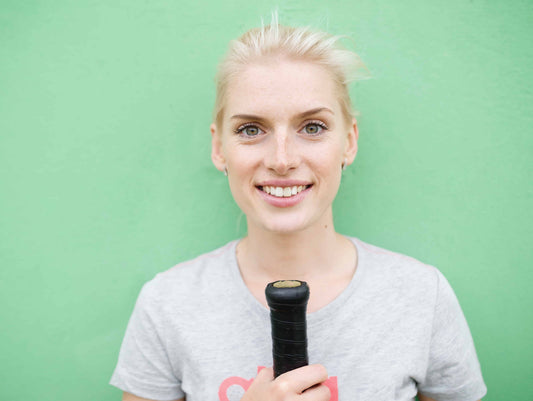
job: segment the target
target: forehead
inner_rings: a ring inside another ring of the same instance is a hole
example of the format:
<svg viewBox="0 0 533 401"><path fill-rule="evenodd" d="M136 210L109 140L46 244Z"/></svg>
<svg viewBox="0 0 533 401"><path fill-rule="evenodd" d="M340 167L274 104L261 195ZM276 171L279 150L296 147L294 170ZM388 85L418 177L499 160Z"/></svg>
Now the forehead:
<svg viewBox="0 0 533 401"><path fill-rule="evenodd" d="M327 107L333 110L336 115L340 115L340 105L337 98L335 82L329 72L322 66L308 62L273 59L248 65L238 72L228 84L226 103L227 114L242 113L258 114L263 115L272 113L278 116L293 113L297 113L307 110L320 107Z"/></svg>

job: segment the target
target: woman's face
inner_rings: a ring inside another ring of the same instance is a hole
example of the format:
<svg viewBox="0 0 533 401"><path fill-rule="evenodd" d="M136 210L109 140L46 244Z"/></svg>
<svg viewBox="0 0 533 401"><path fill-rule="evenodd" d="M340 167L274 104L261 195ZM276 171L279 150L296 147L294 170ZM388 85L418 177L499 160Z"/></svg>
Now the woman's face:
<svg viewBox="0 0 533 401"><path fill-rule="evenodd" d="M221 128L211 125L212 139L212 158L215 165L221 171L227 168L230 188L234 199L247 217L248 226L283 233L299 231L320 224L324 225L332 223L331 206L340 185L342 162L349 164L354 160L357 149L357 129L355 121L348 125L342 113L334 82L327 70L313 63L273 59L266 62L248 65L229 83Z"/></svg>

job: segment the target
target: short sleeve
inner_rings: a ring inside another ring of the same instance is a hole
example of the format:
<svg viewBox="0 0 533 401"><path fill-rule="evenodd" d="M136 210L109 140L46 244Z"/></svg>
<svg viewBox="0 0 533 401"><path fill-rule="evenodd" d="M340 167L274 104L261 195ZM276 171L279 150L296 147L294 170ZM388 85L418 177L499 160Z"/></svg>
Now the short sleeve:
<svg viewBox="0 0 533 401"><path fill-rule="evenodd" d="M162 339L155 322L156 318L155 313L157 309L156 300L150 296L149 282L143 288L138 298L133 312L130 318L120 351L117 365L111 379L110 384L122 390L144 398L163 401L183 398L185 394L181 391L180 383L174 373Z"/></svg>
<svg viewBox="0 0 533 401"><path fill-rule="evenodd" d="M480 399L485 395L487 390L482 377L480 366L471 334L465 318L454 292L445 277L437 269L438 283L438 289L433 320L432 334L426 375L423 381L418 384L419 392L438 401L475 401Z"/></svg>

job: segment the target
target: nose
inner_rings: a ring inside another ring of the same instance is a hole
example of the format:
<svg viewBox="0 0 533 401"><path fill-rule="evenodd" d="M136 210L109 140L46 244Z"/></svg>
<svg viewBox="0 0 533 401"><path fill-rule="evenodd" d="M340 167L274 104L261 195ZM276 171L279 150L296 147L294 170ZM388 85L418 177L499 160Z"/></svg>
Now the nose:
<svg viewBox="0 0 533 401"><path fill-rule="evenodd" d="M288 129L280 129L275 132L271 139L265 160L265 166L280 175L286 175L291 170L298 166L299 160L297 145L293 136Z"/></svg>

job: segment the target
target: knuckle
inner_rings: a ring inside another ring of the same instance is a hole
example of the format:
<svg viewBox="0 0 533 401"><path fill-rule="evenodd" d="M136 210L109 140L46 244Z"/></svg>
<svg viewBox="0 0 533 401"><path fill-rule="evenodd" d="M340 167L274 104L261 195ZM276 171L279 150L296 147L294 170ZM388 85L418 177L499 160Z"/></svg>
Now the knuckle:
<svg viewBox="0 0 533 401"><path fill-rule="evenodd" d="M315 370L317 375L318 375L324 378L325 381L328 377L328 373L327 370L323 365L319 364L312 365Z"/></svg>
<svg viewBox="0 0 533 401"><path fill-rule="evenodd" d="M260 380L265 380L272 379L273 377L273 370L274 369L265 367L258 372L257 377L258 378L262 379Z"/></svg>
<svg viewBox="0 0 533 401"><path fill-rule="evenodd" d="M289 392L290 388L290 384L287 380L283 379L275 381L273 383L272 391L274 396L280 398L287 395Z"/></svg>

